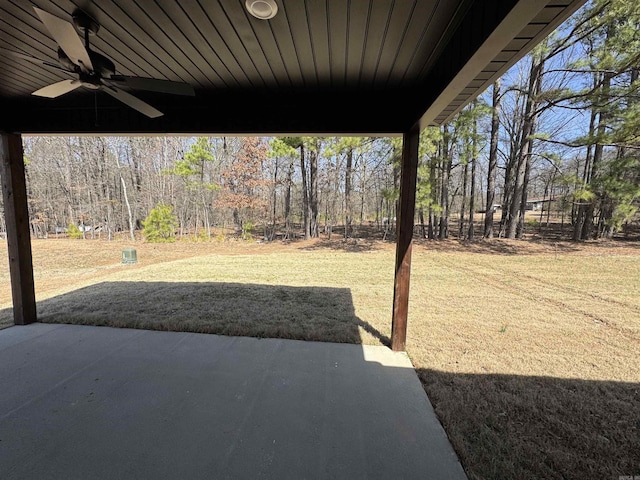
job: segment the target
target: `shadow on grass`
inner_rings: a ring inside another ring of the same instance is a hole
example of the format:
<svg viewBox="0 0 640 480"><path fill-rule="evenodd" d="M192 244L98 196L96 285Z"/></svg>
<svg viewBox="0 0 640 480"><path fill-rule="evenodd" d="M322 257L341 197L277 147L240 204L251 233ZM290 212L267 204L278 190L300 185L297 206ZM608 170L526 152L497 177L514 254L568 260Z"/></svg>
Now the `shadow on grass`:
<svg viewBox="0 0 640 480"><path fill-rule="evenodd" d="M39 321L45 323L65 323L173 331L182 331L228 335L350 343L362 343L360 327L376 338L384 345L390 345L390 339L373 327L356 316L350 290L345 288L276 286L252 284L228 283L134 282L104 282L39 302L37 306Z"/></svg>
<svg viewBox="0 0 640 480"><path fill-rule="evenodd" d="M3 308L5 309L0 309L0 330L11 326L14 324L13 312L13 308Z"/></svg>
<svg viewBox="0 0 640 480"><path fill-rule="evenodd" d="M562 254L580 251L582 248L582 244L575 242L555 242L529 239L519 240L497 239L479 239L471 242L467 241L459 241L455 239L438 240L414 239L415 243L428 250L449 253L457 252L483 254L502 255L512 256L519 255L542 254Z"/></svg>
<svg viewBox="0 0 640 480"><path fill-rule="evenodd" d="M419 368L418 375L440 419L470 478L517 478L616 479L622 475L640 475L640 450L637 445L640 434L640 383L630 383L506 375L458 374Z"/></svg>
<svg viewBox="0 0 640 480"><path fill-rule="evenodd" d="M640 249L640 243L622 239L585 241L581 242L566 240L555 241L547 239L534 238L516 239L506 239L502 238L486 239L479 238L473 241L460 241L454 238L442 240L431 240L414 237L414 243L427 250L449 253L459 252L468 253L502 255L513 256L518 255L555 254L559 255L584 251L588 249L596 253L600 249L606 253L615 253L616 249Z"/></svg>
<svg viewBox="0 0 640 480"><path fill-rule="evenodd" d="M383 242L380 240L353 238L346 239L335 236L330 240L327 238L321 239L309 245L301 246L302 249L310 251L319 250L330 250L347 252L352 253L359 253L372 251L380 249Z"/></svg>

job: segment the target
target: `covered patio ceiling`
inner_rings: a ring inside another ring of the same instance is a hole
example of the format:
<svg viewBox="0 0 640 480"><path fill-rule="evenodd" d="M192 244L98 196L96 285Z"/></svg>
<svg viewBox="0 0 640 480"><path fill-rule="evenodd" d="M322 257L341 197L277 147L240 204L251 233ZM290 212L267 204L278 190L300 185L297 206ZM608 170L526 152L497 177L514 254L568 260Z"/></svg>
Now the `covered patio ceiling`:
<svg viewBox="0 0 640 480"><path fill-rule="evenodd" d="M419 138L421 128L445 123L585 2L583 0L253 0L0 0L0 157L15 324L35 323L36 313L26 187L21 135L26 134L348 134L403 134L391 345L393 350L405 349ZM116 74L183 83L179 90L194 90L194 97L109 87ZM111 97L130 98L132 94L165 114L151 118ZM275 2L278 12L269 20L255 18L247 11L246 3ZM32 92L58 82L72 91L53 99L34 96ZM99 24L96 36L82 35L86 49L70 21L81 12L82 25ZM61 71L57 60L63 50L64 64L75 73ZM112 61L116 72L95 74ZM78 79L85 86L103 89L76 88ZM66 44L59 52L57 42Z"/></svg>
<svg viewBox="0 0 640 480"><path fill-rule="evenodd" d="M418 121L422 127L444 123L571 14L584 0L278 0L278 13L271 20L260 20L248 14L244 0L206 1L202 0L0 0L0 131L20 133L181 133L266 134L293 133L396 134L406 132ZM66 72L6 53L15 52L57 64L57 44L34 10L34 6L69 22L74 11L81 9L99 22L100 30L89 39L93 50L113 60L119 74L186 82L195 88L195 97L130 91L166 115L151 120L105 94L82 88L54 99L31 96L32 92L58 81L76 78Z"/></svg>

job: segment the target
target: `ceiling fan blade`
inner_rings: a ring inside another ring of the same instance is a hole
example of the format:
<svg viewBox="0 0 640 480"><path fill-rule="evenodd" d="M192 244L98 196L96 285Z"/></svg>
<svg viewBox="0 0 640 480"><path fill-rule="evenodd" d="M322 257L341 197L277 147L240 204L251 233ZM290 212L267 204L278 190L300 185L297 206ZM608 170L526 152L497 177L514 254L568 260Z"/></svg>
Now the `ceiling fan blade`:
<svg viewBox="0 0 640 480"><path fill-rule="evenodd" d="M68 70L64 68L57 64L24 54L17 52L0 48L0 54L8 57L12 57L18 59L26 60L35 64L42 65L54 68L68 72Z"/></svg>
<svg viewBox="0 0 640 480"><path fill-rule="evenodd" d="M53 38L73 63L79 66L85 71L93 71L93 66L91 60L87 51L79 37L75 27L69 22L48 13L36 7L33 7L36 13L49 31Z"/></svg>
<svg viewBox="0 0 640 480"><path fill-rule="evenodd" d="M124 91L111 86L103 85L102 90L123 103L145 115L150 118L156 118L164 114L150 105L136 97Z"/></svg>
<svg viewBox="0 0 640 480"><path fill-rule="evenodd" d="M113 75L108 80L115 82L122 83L131 88L137 90L143 90L171 94L194 96L195 92L192 86L187 83L141 77L118 75Z"/></svg>
<svg viewBox="0 0 640 480"><path fill-rule="evenodd" d="M32 95L43 97L51 98L55 98L67 93L78 88L82 86L82 83L76 80L63 80L40 89L32 93Z"/></svg>

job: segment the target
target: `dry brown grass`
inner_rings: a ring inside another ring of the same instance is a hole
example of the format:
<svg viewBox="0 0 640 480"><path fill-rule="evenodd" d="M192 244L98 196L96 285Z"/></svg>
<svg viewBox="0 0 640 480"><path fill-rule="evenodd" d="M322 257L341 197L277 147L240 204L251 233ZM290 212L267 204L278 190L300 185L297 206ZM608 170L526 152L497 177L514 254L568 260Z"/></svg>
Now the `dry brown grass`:
<svg viewBox="0 0 640 480"><path fill-rule="evenodd" d="M586 244L500 241L465 244L454 242L426 243L415 245L407 349L436 411L471 478L616 478L620 475L640 475L640 368L640 249L634 243ZM140 264L126 267L119 264L123 243L55 240L33 242L39 314L43 320L224 333L380 344L389 341L393 269L393 245L380 242L302 242L290 244L248 244L240 242L180 243L173 245L136 244ZM0 298L6 308L10 298L6 271ZM0 313L0 322L9 320L9 310Z"/></svg>
<svg viewBox="0 0 640 480"><path fill-rule="evenodd" d="M422 250L416 257L414 272L418 279L412 292L408 350L428 394L471 478L616 478L620 475L637 474L640 463L640 372L637 365L640 357L640 256L632 249L607 249L597 244L558 254L555 246L534 245L528 252L526 243L512 245L519 252L500 255L473 250L451 252Z"/></svg>

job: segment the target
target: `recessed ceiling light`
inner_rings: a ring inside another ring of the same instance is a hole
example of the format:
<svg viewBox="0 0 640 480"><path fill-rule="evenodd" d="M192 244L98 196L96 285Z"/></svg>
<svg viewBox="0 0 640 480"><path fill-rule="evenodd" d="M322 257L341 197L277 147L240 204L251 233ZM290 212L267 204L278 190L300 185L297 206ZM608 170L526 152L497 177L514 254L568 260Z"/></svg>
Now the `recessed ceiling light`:
<svg viewBox="0 0 640 480"><path fill-rule="evenodd" d="M245 4L247 9L250 14L259 19L265 20L273 18L277 14L278 8L275 0L246 0Z"/></svg>

